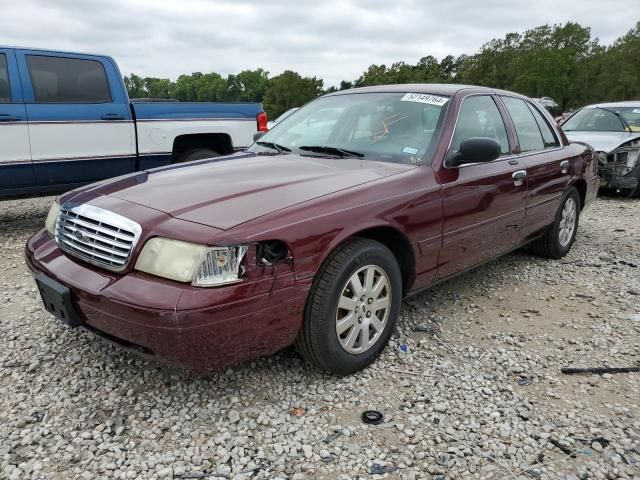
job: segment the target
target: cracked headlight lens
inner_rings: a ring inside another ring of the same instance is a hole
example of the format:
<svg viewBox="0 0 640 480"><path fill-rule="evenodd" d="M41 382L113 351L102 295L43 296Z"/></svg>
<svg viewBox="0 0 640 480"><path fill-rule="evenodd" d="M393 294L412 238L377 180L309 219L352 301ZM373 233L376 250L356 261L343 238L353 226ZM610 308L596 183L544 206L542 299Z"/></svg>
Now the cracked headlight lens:
<svg viewBox="0 0 640 480"><path fill-rule="evenodd" d="M241 278L240 264L247 251L248 246L236 246L234 247L213 247L209 249L202 260L193 280L191 285L205 287L214 286L238 282Z"/></svg>

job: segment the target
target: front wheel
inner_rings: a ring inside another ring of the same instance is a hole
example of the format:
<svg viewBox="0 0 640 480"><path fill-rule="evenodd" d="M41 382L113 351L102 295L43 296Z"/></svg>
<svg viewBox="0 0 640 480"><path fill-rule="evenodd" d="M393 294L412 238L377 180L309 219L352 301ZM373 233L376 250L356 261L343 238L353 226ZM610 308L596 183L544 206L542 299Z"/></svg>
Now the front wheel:
<svg viewBox="0 0 640 480"><path fill-rule="evenodd" d="M575 187L571 187L564 195L555 217L554 223L550 226L542 237L534 242L531 246L534 253L544 257L557 259L561 258L567 254L571 248L575 240L579 223L580 201L580 197Z"/></svg>
<svg viewBox="0 0 640 480"><path fill-rule="evenodd" d="M392 252L380 242L357 237L338 247L325 262L316 275L307 302L304 321L296 342L296 349L307 360L325 371L336 374L348 374L359 370L372 363L385 347L391 335L400 312L402 292L402 284L400 268Z"/></svg>

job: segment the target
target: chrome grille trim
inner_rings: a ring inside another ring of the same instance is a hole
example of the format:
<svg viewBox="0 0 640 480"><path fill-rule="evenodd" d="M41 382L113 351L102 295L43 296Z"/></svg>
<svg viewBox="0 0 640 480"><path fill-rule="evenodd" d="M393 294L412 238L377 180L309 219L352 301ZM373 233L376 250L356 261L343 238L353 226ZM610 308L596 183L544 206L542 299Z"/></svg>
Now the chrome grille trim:
<svg viewBox="0 0 640 480"><path fill-rule="evenodd" d="M139 224L125 217L101 208L86 204L71 204L67 203L61 206L61 210L56 222L55 238L59 248L70 255L100 267L114 271L121 271L126 268L131 258L132 253L143 231Z"/></svg>

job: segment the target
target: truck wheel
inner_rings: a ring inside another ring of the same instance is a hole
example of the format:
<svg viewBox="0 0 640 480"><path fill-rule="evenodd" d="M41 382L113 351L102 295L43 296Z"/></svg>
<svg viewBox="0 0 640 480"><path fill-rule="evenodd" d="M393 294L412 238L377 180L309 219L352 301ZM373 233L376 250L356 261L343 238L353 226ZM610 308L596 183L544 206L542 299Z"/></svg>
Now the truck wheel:
<svg viewBox="0 0 640 480"><path fill-rule="evenodd" d="M362 238L355 238L337 248L322 265L313 282L307 302L303 324L296 340L296 349L305 359L325 371L342 375L355 372L371 364L385 347L395 326L401 308L402 284L400 268L392 252L380 242Z"/></svg>
<svg viewBox="0 0 640 480"><path fill-rule="evenodd" d="M197 148L188 151L181 155L175 163L182 163L197 160L217 157L221 155L212 149L204 148Z"/></svg>
<svg viewBox="0 0 640 480"><path fill-rule="evenodd" d="M569 251L574 243L579 223L580 203L580 198L576 187L571 187L564 195L552 226L548 228L543 236L531 244L532 251L540 256L549 258L558 259L566 255Z"/></svg>

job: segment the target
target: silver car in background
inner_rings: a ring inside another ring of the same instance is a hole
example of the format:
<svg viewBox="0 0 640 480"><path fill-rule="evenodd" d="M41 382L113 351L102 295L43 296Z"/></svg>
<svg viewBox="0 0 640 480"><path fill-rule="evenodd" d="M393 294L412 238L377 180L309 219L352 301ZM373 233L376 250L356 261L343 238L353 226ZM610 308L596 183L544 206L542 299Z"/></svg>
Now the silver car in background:
<svg viewBox="0 0 640 480"><path fill-rule="evenodd" d="M601 186L619 191L634 198L640 198L640 101L628 101L624 102L605 103L586 106L575 112L562 123L562 128L570 141L586 143L592 146L597 153L599 165L599 171L602 181Z"/></svg>

